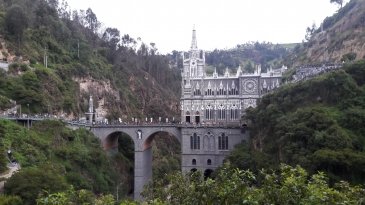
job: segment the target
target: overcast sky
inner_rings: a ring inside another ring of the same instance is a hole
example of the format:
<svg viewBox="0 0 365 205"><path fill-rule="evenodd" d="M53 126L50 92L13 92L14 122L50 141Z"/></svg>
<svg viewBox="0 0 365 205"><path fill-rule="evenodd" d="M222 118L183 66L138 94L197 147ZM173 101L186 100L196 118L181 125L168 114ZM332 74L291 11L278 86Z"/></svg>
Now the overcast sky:
<svg viewBox="0 0 365 205"><path fill-rule="evenodd" d="M337 5L330 4L330 0L186 0L180 1L170 0L67 0L72 10L91 8L105 27L116 27L124 34L128 34L135 38L139 37L146 43L154 42L160 53L167 53L173 50L188 50L190 46L192 29L194 24L196 26L198 47L205 50L231 48L239 44L251 41L268 41L274 43L288 43L301 42L304 38L306 28L315 22L318 27L325 17L330 16L339 9Z"/></svg>

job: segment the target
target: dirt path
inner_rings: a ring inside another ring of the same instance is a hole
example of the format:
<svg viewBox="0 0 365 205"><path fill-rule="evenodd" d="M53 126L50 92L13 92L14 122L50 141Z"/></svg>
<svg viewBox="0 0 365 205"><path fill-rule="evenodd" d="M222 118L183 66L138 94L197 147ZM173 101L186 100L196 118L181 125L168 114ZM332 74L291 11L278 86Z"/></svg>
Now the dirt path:
<svg viewBox="0 0 365 205"><path fill-rule="evenodd" d="M2 193L4 188L4 186L6 179L10 178L14 173L20 169L20 165L16 163L13 163L8 165L9 171L9 172L5 174L1 174L0 176L1 180L2 180L4 181L0 181L0 193Z"/></svg>

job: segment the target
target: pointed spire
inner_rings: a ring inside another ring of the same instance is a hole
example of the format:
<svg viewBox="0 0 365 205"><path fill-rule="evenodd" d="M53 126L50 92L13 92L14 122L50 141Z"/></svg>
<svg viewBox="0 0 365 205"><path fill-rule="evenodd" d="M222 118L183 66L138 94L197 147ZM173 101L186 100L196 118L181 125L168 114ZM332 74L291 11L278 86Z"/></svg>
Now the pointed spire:
<svg viewBox="0 0 365 205"><path fill-rule="evenodd" d="M193 50L197 49L197 42L196 35L195 24L193 27L192 39L191 48Z"/></svg>
<svg viewBox="0 0 365 205"><path fill-rule="evenodd" d="M265 79L263 83L263 88L266 89L267 88L267 84Z"/></svg>
<svg viewBox="0 0 365 205"><path fill-rule="evenodd" d="M242 74L242 70L240 65L237 70L236 77L238 77Z"/></svg>
<svg viewBox="0 0 365 205"><path fill-rule="evenodd" d="M224 75L225 77L229 77L230 75L228 67L226 67L225 74Z"/></svg>
<svg viewBox="0 0 365 205"><path fill-rule="evenodd" d="M214 78L217 78L218 76L217 69L215 68L213 75Z"/></svg>

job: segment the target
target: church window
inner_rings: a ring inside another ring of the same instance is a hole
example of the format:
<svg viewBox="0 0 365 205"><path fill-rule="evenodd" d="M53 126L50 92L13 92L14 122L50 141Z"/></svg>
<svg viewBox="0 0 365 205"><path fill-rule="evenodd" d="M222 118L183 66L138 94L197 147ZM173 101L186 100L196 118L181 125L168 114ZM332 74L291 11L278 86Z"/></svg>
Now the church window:
<svg viewBox="0 0 365 205"><path fill-rule="evenodd" d="M210 89L207 89L207 95L209 96L213 95L212 89L208 88Z"/></svg>
<svg viewBox="0 0 365 205"><path fill-rule="evenodd" d="M214 118L213 113L213 107L210 105L209 104L206 108L205 113L205 119L210 120L212 120Z"/></svg>
<svg viewBox="0 0 365 205"><path fill-rule="evenodd" d="M212 87L210 81L209 81L207 86L206 95L209 96L214 95L214 91L212 91Z"/></svg>
<svg viewBox="0 0 365 205"><path fill-rule="evenodd" d="M212 164L211 159L208 159L207 161L207 165L211 165Z"/></svg>
<svg viewBox="0 0 365 205"><path fill-rule="evenodd" d="M222 133L218 138L218 149L221 150L228 150L228 136L225 135L225 133Z"/></svg>
<svg viewBox="0 0 365 205"><path fill-rule="evenodd" d="M231 121L232 120L237 120L238 118L238 109L236 105L233 105L230 110Z"/></svg>
<svg viewBox="0 0 365 205"><path fill-rule="evenodd" d="M201 93L200 89L196 89L194 92L194 95L201 95Z"/></svg>
<svg viewBox="0 0 365 205"><path fill-rule="evenodd" d="M229 95L238 95L238 90L235 88L231 88L229 92Z"/></svg>
<svg viewBox="0 0 365 205"><path fill-rule="evenodd" d="M192 94L197 95L201 95L200 87L199 83L197 83L195 89L194 88L194 93Z"/></svg>
<svg viewBox="0 0 365 205"><path fill-rule="evenodd" d="M195 132L192 137L191 135L190 138L190 142L191 148L192 150L196 149L200 149L200 136L198 136Z"/></svg>
<svg viewBox="0 0 365 205"><path fill-rule="evenodd" d="M232 81L231 88L229 90L229 95L238 95L238 90L236 86L234 81Z"/></svg>
<svg viewBox="0 0 365 205"><path fill-rule="evenodd" d="M192 165L196 165L196 159L193 159L192 161Z"/></svg>
<svg viewBox="0 0 365 205"><path fill-rule="evenodd" d="M219 88L219 92L218 95L224 95L224 91L222 87L220 90Z"/></svg>
<svg viewBox="0 0 365 205"><path fill-rule="evenodd" d="M226 111L224 106L223 105L219 105L221 106L218 106L218 120L222 120L226 119Z"/></svg>

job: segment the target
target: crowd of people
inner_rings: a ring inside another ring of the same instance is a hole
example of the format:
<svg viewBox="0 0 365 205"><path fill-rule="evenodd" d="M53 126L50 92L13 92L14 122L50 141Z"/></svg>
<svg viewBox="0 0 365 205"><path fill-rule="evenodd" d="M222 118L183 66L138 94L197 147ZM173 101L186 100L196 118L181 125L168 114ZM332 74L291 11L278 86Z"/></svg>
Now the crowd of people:
<svg viewBox="0 0 365 205"><path fill-rule="evenodd" d="M301 66L296 69L296 73L293 76L293 78L291 82L293 83L309 79L324 73L339 69L341 66L342 68L342 64L323 64L321 65L307 65Z"/></svg>

